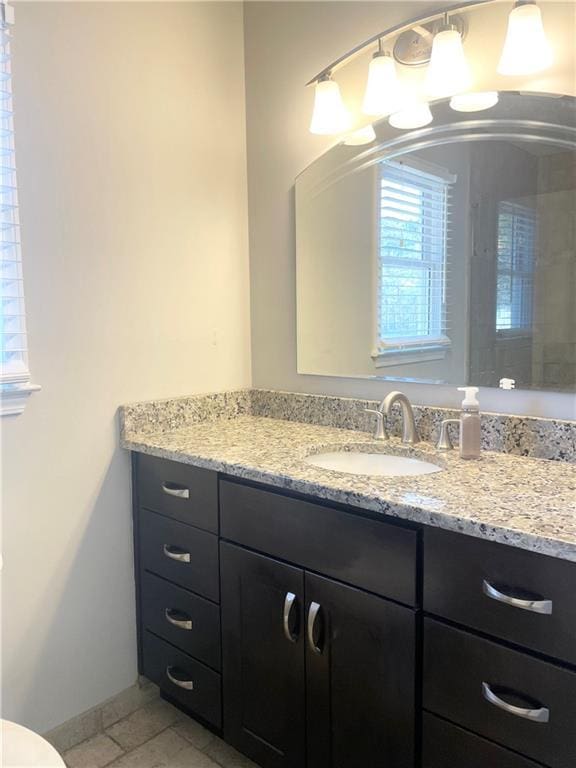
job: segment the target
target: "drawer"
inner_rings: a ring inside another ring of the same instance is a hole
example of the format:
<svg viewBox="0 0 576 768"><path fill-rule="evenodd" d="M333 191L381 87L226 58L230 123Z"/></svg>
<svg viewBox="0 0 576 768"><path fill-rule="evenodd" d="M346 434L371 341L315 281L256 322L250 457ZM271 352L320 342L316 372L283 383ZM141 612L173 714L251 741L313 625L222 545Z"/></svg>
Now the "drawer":
<svg viewBox="0 0 576 768"><path fill-rule="evenodd" d="M424 623L424 650L423 705L428 710L552 768L574 768L576 761L576 673L432 620L427 618ZM540 721L521 716L518 710L535 715L540 711ZM545 722L546 709L549 720Z"/></svg>
<svg viewBox="0 0 576 768"><path fill-rule="evenodd" d="M416 584L417 532L409 529L312 503L287 497L280 494L221 480L220 497L221 535L227 539L372 592L412 606L417 603Z"/></svg>
<svg viewBox="0 0 576 768"><path fill-rule="evenodd" d="M576 663L576 564L504 545L480 540L467 536L429 528L424 533L424 580L423 603L426 611L568 662ZM534 608L552 611L548 613L535 612ZM528 601L537 601L535 606Z"/></svg>
<svg viewBox="0 0 576 768"><path fill-rule="evenodd" d="M459 727L438 718L428 713L424 713L423 720L423 755L422 768L541 768L541 765L486 740Z"/></svg>
<svg viewBox="0 0 576 768"><path fill-rule="evenodd" d="M141 564L142 568L157 574L216 602L219 600L218 538L214 535L146 510L140 510L140 530Z"/></svg>
<svg viewBox="0 0 576 768"><path fill-rule="evenodd" d="M218 533L218 504L217 473L207 470L176 462L141 454L138 458L137 481L138 504L178 520L214 533Z"/></svg>
<svg viewBox="0 0 576 768"><path fill-rule="evenodd" d="M220 729L222 724L221 701L221 676L198 661L146 631L143 637L143 667L145 676L155 683L170 697L175 700L191 712Z"/></svg>
<svg viewBox="0 0 576 768"><path fill-rule="evenodd" d="M143 628L151 631L212 668L219 670L221 663L220 613L219 606L203 598L149 573L142 574L141 590Z"/></svg>

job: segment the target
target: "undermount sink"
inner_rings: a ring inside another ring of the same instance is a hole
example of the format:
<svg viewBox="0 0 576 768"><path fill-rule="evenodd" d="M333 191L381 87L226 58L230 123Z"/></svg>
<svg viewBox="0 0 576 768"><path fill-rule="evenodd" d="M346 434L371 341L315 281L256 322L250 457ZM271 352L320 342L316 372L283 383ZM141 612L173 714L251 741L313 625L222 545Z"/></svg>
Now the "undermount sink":
<svg viewBox="0 0 576 768"><path fill-rule="evenodd" d="M404 476L414 476L434 473L442 471L442 467L427 461L405 456L382 453L340 450L309 455L305 458L305 462L312 466L350 474L393 477Z"/></svg>

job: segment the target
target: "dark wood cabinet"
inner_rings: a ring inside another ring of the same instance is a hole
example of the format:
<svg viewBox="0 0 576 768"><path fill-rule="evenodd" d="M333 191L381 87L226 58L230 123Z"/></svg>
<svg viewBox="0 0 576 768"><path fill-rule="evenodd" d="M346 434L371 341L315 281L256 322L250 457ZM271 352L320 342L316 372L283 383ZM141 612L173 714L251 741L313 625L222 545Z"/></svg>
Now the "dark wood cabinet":
<svg viewBox="0 0 576 768"><path fill-rule="evenodd" d="M135 551L140 672L158 683L163 694L213 729L262 768L571 768L576 766L576 565L509 546L371 514L150 456L140 456L133 463Z"/></svg>
<svg viewBox="0 0 576 768"><path fill-rule="evenodd" d="M329 579L306 573L305 581L306 603L306 670L307 674L308 768L348 768L355 765L364 768L413 768L415 749L415 661L416 647L415 614L412 610Z"/></svg>
<svg viewBox="0 0 576 768"><path fill-rule="evenodd" d="M224 682L224 734L227 741L265 768L302 768L305 764L305 672L303 610L304 606L304 572L299 569L226 543L221 543L223 668Z"/></svg>
<svg viewBox="0 0 576 768"><path fill-rule="evenodd" d="M415 614L412 610L354 588L224 542L221 546L224 699L224 734L228 741L265 768L303 768L345 768L352 765L376 768L384 763L394 768L414 768L415 707Z"/></svg>

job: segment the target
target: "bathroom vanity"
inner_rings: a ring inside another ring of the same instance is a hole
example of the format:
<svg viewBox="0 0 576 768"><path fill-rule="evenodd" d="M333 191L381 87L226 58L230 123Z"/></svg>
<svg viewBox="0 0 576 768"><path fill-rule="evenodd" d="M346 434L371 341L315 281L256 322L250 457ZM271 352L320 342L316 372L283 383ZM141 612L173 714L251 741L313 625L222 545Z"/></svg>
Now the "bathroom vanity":
<svg viewBox="0 0 576 768"><path fill-rule="evenodd" d="M158 684L164 696L210 727L264 768L337 768L348 766L403 768L572 768L576 763L576 545L569 531L552 531L555 518L573 526L574 471L570 465L485 453L481 462L462 462L454 455L439 458L430 446L418 446L418 454L442 463L442 472L417 478L352 477L306 465L301 454L321 445L372 445L368 434L247 416L172 431L124 436L124 445L133 451L133 491L140 672ZM541 512L530 506L548 483L553 503L542 497ZM392 438L385 448L400 455L407 450ZM520 532L522 513L532 519ZM529 508L511 510L511 501Z"/></svg>

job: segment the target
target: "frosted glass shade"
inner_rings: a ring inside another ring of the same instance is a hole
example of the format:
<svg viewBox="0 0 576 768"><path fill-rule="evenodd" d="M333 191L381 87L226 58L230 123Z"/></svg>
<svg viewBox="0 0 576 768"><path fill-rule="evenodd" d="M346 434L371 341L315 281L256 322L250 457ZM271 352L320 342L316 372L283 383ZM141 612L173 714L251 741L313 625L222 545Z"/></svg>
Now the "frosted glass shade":
<svg viewBox="0 0 576 768"><path fill-rule="evenodd" d="M342 100L338 84L332 80L321 80L316 85L314 107L309 131L314 134L325 135L336 134L346 131L350 125L350 118Z"/></svg>
<svg viewBox="0 0 576 768"><path fill-rule="evenodd" d="M399 103L399 84L394 59L389 54L378 54L372 58L369 67L368 76L362 109L365 114L373 116L383 116L391 113L398 109Z"/></svg>
<svg viewBox="0 0 576 768"><path fill-rule="evenodd" d="M450 99L450 107L454 110L460 112L473 112L480 111L491 108L497 104L499 99L497 91L487 91L485 92L472 92L455 95Z"/></svg>
<svg viewBox="0 0 576 768"><path fill-rule="evenodd" d="M377 138L372 124L367 126L357 130L347 136L344 141L344 144L348 146L359 146L371 143Z"/></svg>
<svg viewBox="0 0 576 768"><path fill-rule="evenodd" d="M418 128L429 124L433 120L433 116L430 110L429 105L425 102L419 102L410 105L390 116L388 121L390 125L396 128L405 130Z"/></svg>
<svg viewBox="0 0 576 768"><path fill-rule="evenodd" d="M472 84L472 79L469 67L464 53L461 34L455 29L446 29L437 33L433 40L431 58L427 72L425 86L427 94L434 99L445 98L469 90Z"/></svg>
<svg viewBox="0 0 576 768"><path fill-rule="evenodd" d="M497 69L498 73L504 75L527 75L539 72L549 67L553 61L553 52L544 30L540 8L535 4L516 5L509 14L507 33L505 43Z"/></svg>

